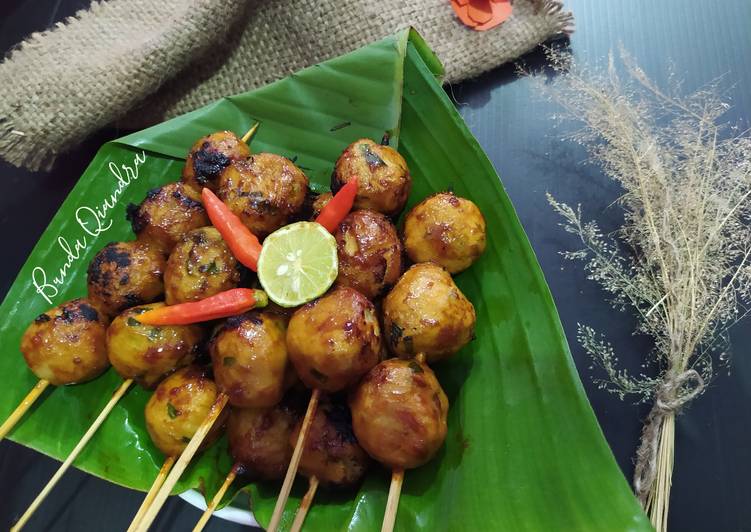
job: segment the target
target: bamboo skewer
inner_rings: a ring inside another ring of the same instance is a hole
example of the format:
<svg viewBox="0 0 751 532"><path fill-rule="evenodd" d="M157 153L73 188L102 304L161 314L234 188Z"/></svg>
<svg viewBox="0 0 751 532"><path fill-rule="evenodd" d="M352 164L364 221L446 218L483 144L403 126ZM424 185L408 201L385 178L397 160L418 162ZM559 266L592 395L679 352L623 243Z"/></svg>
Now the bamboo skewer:
<svg viewBox="0 0 751 532"><path fill-rule="evenodd" d="M299 464L307 434L314 417L321 393L319 389L314 389L312 393L289 466L268 527L268 532L276 532L281 520L282 515L294 481Z"/></svg>
<svg viewBox="0 0 751 532"><path fill-rule="evenodd" d="M404 475L404 469L397 469L392 472L392 477L387 502L386 509L382 525L381 532L392 532L394 527Z"/></svg>
<svg viewBox="0 0 751 532"><path fill-rule="evenodd" d="M133 382L133 379L128 379L123 382L80 440L47 484L28 508L15 525L11 528L11 532L16 532L22 529L26 523L40 505L62 476L105 420L111 411Z"/></svg>
<svg viewBox="0 0 751 532"><path fill-rule="evenodd" d="M223 483L210 502L199 520L191 532L201 532L210 518L226 492L229 487L235 479L238 473L238 466L234 465L226 477Z"/></svg>
<svg viewBox="0 0 751 532"><path fill-rule="evenodd" d="M195 433L154 498L152 503L145 512L139 523L131 524L135 531L146 532L152 523L174 487L200 446L226 405L229 398L226 394L222 393L217 398L211 408L209 414Z"/></svg>
<svg viewBox="0 0 751 532"><path fill-rule="evenodd" d="M146 510L152 503L154 498L163 484L167 476L175 462L176 458L173 456L168 456L165 460L157 476L145 497L130 525L127 532L132 532L138 524Z"/></svg>
<svg viewBox="0 0 751 532"><path fill-rule="evenodd" d="M319 482L316 476L312 476L309 480L309 486L307 491L303 498L296 514L292 525L289 532L300 532L306 516L311 505L319 484Z"/></svg>
<svg viewBox="0 0 751 532"><path fill-rule="evenodd" d="M255 135L260 124L261 123L255 123L245 134L241 139L241 140L247 144L254 136Z"/></svg>
<svg viewBox="0 0 751 532"><path fill-rule="evenodd" d="M44 391L51 382L41 378L34 387L29 392L26 396L0 427L0 440L2 440L6 435L23 416Z"/></svg>

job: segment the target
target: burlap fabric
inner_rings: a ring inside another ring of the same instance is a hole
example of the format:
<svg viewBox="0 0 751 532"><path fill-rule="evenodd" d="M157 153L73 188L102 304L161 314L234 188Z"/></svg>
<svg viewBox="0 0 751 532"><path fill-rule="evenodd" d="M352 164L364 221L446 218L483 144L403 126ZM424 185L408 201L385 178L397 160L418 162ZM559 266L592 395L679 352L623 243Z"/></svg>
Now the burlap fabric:
<svg viewBox="0 0 751 532"><path fill-rule="evenodd" d="M112 0L96 3L46 32L30 35L0 66L0 156L13 164L35 170L49 168L60 153L79 143L92 132L116 121L129 127L145 126L202 106L218 98L259 87L307 66L347 52L412 25L426 38L446 67L446 81L454 82L476 75L514 59L550 37L570 31L573 20L557 0L515 0L513 17L489 33L469 30L457 20L446 0Z"/></svg>

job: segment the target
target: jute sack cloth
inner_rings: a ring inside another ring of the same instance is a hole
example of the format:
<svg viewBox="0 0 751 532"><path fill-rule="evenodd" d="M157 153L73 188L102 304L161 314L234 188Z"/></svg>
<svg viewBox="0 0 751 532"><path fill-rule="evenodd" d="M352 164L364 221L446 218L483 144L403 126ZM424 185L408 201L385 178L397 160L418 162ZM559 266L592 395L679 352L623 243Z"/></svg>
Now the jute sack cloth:
<svg viewBox="0 0 751 532"><path fill-rule="evenodd" d="M13 51L0 66L0 158L32 170L50 169L58 154L72 148L97 129L116 122L125 127L143 127L203 106L221 97L254 89L286 76L302 68L342 54L412 25L421 33L446 67L446 82L455 82L477 75L516 58L542 42L572 29L573 20L558 0L515 0L513 16L499 27L487 32L474 32L458 22L447 0L112 0L96 3L45 32L33 34Z"/></svg>

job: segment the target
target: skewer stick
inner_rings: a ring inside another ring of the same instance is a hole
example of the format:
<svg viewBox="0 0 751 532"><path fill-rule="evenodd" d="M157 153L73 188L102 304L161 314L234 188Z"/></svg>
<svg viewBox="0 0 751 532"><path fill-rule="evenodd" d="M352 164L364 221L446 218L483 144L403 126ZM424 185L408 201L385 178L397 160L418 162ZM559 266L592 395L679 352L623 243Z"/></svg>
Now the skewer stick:
<svg viewBox="0 0 751 532"><path fill-rule="evenodd" d="M194 528L192 532L201 532L212 515L221 500L229 487L237 476L237 466L233 466L224 481L224 482L214 496Z"/></svg>
<svg viewBox="0 0 751 532"><path fill-rule="evenodd" d="M157 476L145 497L134 518L127 532L132 532L140 521L143 515L151 504L158 491L163 484L176 459L174 456L168 456L165 460Z"/></svg>
<svg viewBox="0 0 751 532"><path fill-rule="evenodd" d="M261 123L255 123L245 134L241 139L241 140L247 144L254 136L260 124Z"/></svg>
<svg viewBox="0 0 751 532"><path fill-rule="evenodd" d="M40 379L21 402L0 427L0 440L2 440L28 410L47 387L51 383L44 379Z"/></svg>
<svg viewBox="0 0 751 532"><path fill-rule="evenodd" d="M80 440L47 484L28 508L15 525L11 528L11 532L16 532L22 529L25 524L41 504L85 446L105 420L116 404L129 388L133 382L133 379L128 379L123 382Z"/></svg>
<svg viewBox="0 0 751 532"><path fill-rule="evenodd" d="M228 402L229 397L222 392L217 398L211 408L208 415L193 436L154 498L152 503L143 515L140 523L136 523L134 530L138 532L146 532L153 522L177 482L198 450L203 441Z"/></svg>
<svg viewBox="0 0 751 532"><path fill-rule="evenodd" d="M387 502L386 509L382 525L381 532L392 532L394 527L404 475L404 469L397 469L392 472L392 477Z"/></svg>
<svg viewBox="0 0 751 532"><path fill-rule="evenodd" d="M315 389L312 394L309 403L298 437L289 466L267 530L269 532L276 532L280 523L285 506L294 481L301 457L306 437L311 424L314 417L321 393L319 389Z"/></svg>
<svg viewBox="0 0 751 532"><path fill-rule="evenodd" d="M312 476L309 480L309 487L301 502L290 530L290 532L300 532L308 511L311 505L317 489L319 482L316 476Z"/></svg>

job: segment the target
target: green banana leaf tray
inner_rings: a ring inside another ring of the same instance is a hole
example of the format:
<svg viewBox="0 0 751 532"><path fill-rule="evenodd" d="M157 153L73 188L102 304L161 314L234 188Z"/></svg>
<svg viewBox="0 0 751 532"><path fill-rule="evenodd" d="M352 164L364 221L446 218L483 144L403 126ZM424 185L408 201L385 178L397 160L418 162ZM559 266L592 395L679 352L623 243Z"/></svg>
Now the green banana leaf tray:
<svg viewBox="0 0 751 532"><path fill-rule="evenodd" d="M26 324L47 308L86 293L86 267L94 253L108 242L135 238L124 216L127 203L139 203L149 189L179 178L185 155L196 138L216 130L230 129L240 134L256 121L261 124L252 149L282 154L297 162L318 189L326 189L335 160L346 145L360 137L379 139L386 133L406 159L414 178L409 207L434 192L449 189L476 202L487 219L488 248L479 261L455 280L477 309L477 339L451 359L435 367L451 403L446 444L429 464L406 473L396 524L396 530L470 531L614 531L651 529L605 441L576 372L549 289L511 203L496 172L441 87L442 65L415 31L406 31L297 73L255 91L238 95L103 145L42 236L0 307L0 336L4 350L0 366L6 384L0 390L0 418L7 416L36 382L17 348ZM148 438L142 413L150 392L134 388L127 393L74 464L77 468L137 491L149 488L164 459ZM9 436L13 440L57 459L64 459L121 381L113 370L83 385L50 388ZM379 530L385 506L390 473L376 466L355 493L319 492L306 521L305 530ZM176 493L197 488L210 499L231 466L224 438L197 458L176 487ZM268 523L279 488L276 484L244 486L258 523ZM288 525L307 482L297 480L282 526Z"/></svg>

